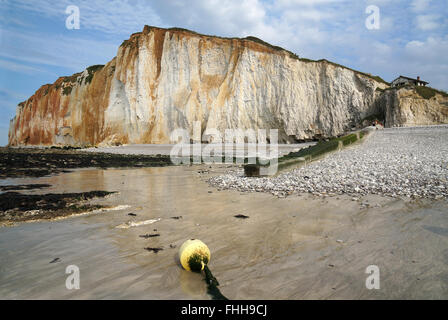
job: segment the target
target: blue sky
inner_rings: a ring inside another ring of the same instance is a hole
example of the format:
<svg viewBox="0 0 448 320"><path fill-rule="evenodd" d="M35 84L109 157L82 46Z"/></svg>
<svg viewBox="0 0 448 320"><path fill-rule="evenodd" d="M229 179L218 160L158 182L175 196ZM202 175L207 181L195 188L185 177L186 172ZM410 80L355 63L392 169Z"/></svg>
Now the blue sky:
<svg viewBox="0 0 448 320"><path fill-rule="evenodd" d="M6 145L9 121L15 114L16 105L30 96L43 84L52 83L60 76L73 74L95 64L105 64L115 56L119 45L133 33L141 31L145 24L163 27L181 27L212 35L245 37L251 35L294 52L300 56L315 59L324 58L366 72L379 75L389 82L401 74L413 77L419 75L434 87L448 91L448 4L446 0L282 0L275 1L253 0L169 0L165 1L149 0L68 0L50 1L0 0L0 145ZM70 30L66 28L66 7L74 4L80 8L80 30ZM380 10L380 29L370 30L366 28L365 21L368 16L365 12L368 5L376 5Z"/></svg>

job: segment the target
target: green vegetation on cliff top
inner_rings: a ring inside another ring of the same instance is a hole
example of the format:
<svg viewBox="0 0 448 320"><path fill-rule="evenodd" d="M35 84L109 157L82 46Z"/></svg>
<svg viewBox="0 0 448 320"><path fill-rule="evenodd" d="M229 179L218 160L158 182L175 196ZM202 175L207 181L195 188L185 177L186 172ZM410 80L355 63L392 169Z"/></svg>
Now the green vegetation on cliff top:
<svg viewBox="0 0 448 320"><path fill-rule="evenodd" d="M398 86L394 87L390 87L385 89L376 88L376 91L382 92L391 91L395 91L404 88L410 90L414 89L418 95L424 99L430 99L436 95L437 94L438 94L444 97L448 97L448 93L447 92L430 87L426 86L418 86L407 84Z"/></svg>
<svg viewBox="0 0 448 320"><path fill-rule="evenodd" d="M439 94L445 97L448 97L448 93L443 91L439 90L429 87L420 86L416 86L415 88L417 93L423 98L425 99L429 99L433 97L437 94Z"/></svg>

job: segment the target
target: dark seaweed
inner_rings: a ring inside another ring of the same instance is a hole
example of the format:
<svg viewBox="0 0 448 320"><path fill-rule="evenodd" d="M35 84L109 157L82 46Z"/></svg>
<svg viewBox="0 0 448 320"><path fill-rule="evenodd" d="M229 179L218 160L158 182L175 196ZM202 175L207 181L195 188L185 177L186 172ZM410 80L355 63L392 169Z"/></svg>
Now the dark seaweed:
<svg viewBox="0 0 448 320"><path fill-rule="evenodd" d="M163 250L163 248L157 248L148 247L144 248L145 250L150 251L151 251L157 254L158 252Z"/></svg>
<svg viewBox="0 0 448 320"><path fill-rule="evenodd" d="M205 279L204 279L208 286L207 290L208 294L212 297L212 300L228 300L220 291L218 287L219 286L219 282L218 281L213 275L209 269L207 265L205 265L204 270L205 275Z"/></svg>
<svg viewBox="0 0 448 320"><path fill-rule="evenodd" d="M26 190L30 190L46 188L50 187L52 185L46 184L28 184L24 185L14 185L0 186L0 190L3 191L13 191Z"/></svg>
<svg viewBox="0 0 448 320"><path fill-rule="evenodd" d="M46 149L30 148L0 148L0 178L15 177L38 177L65 172L69 169L93 167L103 168L124 167L159 167L173 165L169 156L128 155L87 152L79 151L68 147L66 148L51 148Z"/></svg>
<svg viewBox="0 0 448 320"><path fill-rule="evenodd" d="M103 197L116 192L98 191L89 191L91 192L55 194L25 194L14 192L7 192L0 195L0 222L19 222L46 219L51 219L57 217L62 217L81 212L90 211L101 208L104 206L87 204L80 204L80 202L92 199L98 197Z"/></svg>
<svg viewBox="0 0 448 320"><path fill-rule="evenodd" d="M144 235L140 235L139 237L147 239L150 238L154 237L158 237L161 235L159 234L146 234Z"/></svg>

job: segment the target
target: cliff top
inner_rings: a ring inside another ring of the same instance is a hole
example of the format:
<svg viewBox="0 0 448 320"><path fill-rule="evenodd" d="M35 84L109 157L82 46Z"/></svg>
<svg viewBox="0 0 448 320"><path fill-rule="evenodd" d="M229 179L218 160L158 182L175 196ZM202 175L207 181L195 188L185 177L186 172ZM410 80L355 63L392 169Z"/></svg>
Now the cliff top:
<svg viewBox="0 0 448 320"><path fill-rule="evenodd" d="M334 66L350 70L358 74L369 78L381 83L383 83L389 86L391 84L378 76L376 76L347 67L330 61L325 59L314 60L300 57L297 54L278 46L273 45L258 38L253 36L248 36L243 38L235 37L224 37L213 35L202 34L191 30L177 27L167 28L163 28L145 25L142 32L133 33L128 40L124 40L120 47L130 45L142 35L148 34L152 31L165 33L170 32L174 34L180 34L186 36L192 36L209 39L229 41L240 41L242 45L258 51L265 51L275 53L286 53L290 58L298 60L302 62L317 63L327 63Z"/></svg>
<svg viewBox="0 0 448 320"><path fill-rule="evenodd" d="M244 38L232 37L224 37L213 35L207 35L203 34L190 30L182 28L177 27L167 28L160 28L158 27L145 25L142 32L133 33L128 40L123 41L121 46L125 45L134 39L138 37L143 34L147 34L152 31L156 31L169 32L190 36L194 36L204 38L216 39L229 41L234 40L245 42L252 42L260 45L272 50L282 52L288 53L292 58L299 59L299 58L296 54L281 47L273 45L253 36L249 36Z"/></svg>

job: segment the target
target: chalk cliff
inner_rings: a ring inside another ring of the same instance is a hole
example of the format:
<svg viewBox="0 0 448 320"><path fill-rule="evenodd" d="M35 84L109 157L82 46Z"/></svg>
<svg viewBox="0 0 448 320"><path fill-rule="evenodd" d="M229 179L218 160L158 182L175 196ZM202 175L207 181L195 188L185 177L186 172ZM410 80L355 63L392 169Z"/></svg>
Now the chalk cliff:
<svg viewBox="0 0 448 320"><path fill-rule="evenodd" d="M181 29L164 29L145 26L142 32L134 34L120 46L116 57L105 66L92 66L82 72L69 77L61 77L55 83L42 86L32 97L18 105L15 118L11 120L9 134L9 145L86 145L140 143L170 143L170 134L174 129L185 128L192 133L194 121L200 121L202 130L216 129L222 132L226 129L236 128L245 129L279 129L279 142L289 142L338 135L358 124L364 118L387 109L383 103L393 99L382 98L384 89L389 86L379 78L343 67L325 60L313 61L299 58L294 54L252 37L242 39L207 36ZM390 110L390 121L395 122L398 116Z"/></svg>
<svg viewBox="0 0 448 320"><path fill-rule="evenodd" d="M396 89L385 90L378 101L383 109L384 118L386 127L427 125L444 124L448 123L448 95L442 92L429 88L420 88L409 86Z"/></svg>

